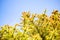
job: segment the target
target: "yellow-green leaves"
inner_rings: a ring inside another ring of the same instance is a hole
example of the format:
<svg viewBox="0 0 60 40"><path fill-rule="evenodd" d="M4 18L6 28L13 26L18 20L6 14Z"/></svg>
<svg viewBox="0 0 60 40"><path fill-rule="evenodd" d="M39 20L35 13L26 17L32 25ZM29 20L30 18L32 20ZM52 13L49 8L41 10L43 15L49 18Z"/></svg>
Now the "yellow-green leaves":
<svg viewBox="0 0 60 40"><path fill-rule="evenodd" d="M30 14L30 12L23 12L22 14L22 18L23 18L22 22L19 22L22 24L16 24L13 26L5 25L0 28L0 40L60 40L60 13L56 10L53 11L50 17L49 17L44 13L46 13L46 9L43 14ZM19 28L20 26L20 30ZM37 18L37 19L36 20L36 18ZM17 30L17 28L18 28L18 29ZM22 32L21 33L21 31L22 31Z"/></svg>

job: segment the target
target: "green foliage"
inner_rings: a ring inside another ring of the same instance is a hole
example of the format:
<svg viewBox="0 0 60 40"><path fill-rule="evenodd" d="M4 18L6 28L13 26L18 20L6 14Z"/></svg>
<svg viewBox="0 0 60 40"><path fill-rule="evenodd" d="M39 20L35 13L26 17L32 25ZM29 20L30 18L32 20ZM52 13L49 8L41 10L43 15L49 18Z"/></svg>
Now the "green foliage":
<svg viewBox="0 0 60 40"><path fill-rule="evenodd" d="M19 22L22 24L16 24L15 26L11 26L7 25L1 27L0 30L0 40L60 40L60 14L56 9L55 12L54 10L49 18L45 13L41 14L30 14L30 12L23 12L22 14L22 18L23 18L22 22ZM15 27L19 27L18 26L22 28L20 30ZM21 33L21 31L22 31L22 32Z"/></svg>
<svg viewBox="0 0 60 40"><path fill-rule="evenodd" d="M24 34L17 29L16 29L14 25L14 27L7 25L6 25L2 27L0 31L0 40L27 40L28 36L27 34Z"/></svg>

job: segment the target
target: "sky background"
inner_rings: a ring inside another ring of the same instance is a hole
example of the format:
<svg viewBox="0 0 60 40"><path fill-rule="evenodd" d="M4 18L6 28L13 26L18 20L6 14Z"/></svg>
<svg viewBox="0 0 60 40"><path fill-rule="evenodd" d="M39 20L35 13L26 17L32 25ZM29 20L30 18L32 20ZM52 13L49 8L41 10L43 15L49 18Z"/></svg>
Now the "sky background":
<svg viewBox="0 0 60 40"><path fill-rule="evenodd" d="M12 25L17 24L15 23L20 23L20 19L22 15L21 13L25 11L31 11L29 12L40 14L41 13L46 9L47 9L47 13L45 13L49 16L54 9L56 9L60 11L60 0L0 0L0 26L7 24Z"/></svg>

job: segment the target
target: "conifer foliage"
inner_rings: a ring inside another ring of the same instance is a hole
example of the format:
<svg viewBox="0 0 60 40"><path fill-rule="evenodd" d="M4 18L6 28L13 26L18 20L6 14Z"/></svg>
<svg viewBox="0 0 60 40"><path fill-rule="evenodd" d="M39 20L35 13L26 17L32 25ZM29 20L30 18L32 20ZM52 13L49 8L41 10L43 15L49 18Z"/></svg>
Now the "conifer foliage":
<svg viewBox="0 0 60 40"><path fill-rule="evenodd" d="M49 18L45 13L41 14L30 14L30 12L22 12L22 19L20 23L21 24L16 24L15 26L5 25L1 27L0 28L0 40L60 40L60 12L57 11L59 10L54 10ZM20 27L20 29L15 28L17 27Z"/></svg>

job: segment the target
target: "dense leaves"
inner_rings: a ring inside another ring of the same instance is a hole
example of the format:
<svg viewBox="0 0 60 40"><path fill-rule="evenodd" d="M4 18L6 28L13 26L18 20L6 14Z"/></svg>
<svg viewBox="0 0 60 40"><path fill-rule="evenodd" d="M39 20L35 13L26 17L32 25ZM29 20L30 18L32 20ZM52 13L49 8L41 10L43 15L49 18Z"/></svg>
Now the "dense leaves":
<svg viewBox="0 0 60 40"><path fill-rule="evenodd" d="M22 15L22 20L19 25L18 23L16 27L16 25L15 26L11 26L7 25L1 27L0 30L0 40L60 40L60 12L57 11L59 10L54 10L49 18L45 13L39 14L30 14L30 12L23 12ZM16 28L17 27L20 27L20 30Z"/></svg>

